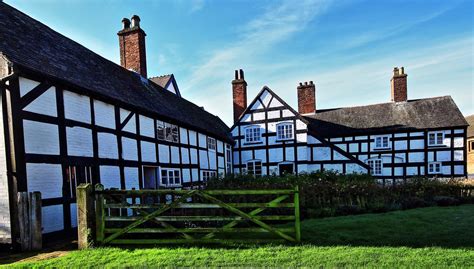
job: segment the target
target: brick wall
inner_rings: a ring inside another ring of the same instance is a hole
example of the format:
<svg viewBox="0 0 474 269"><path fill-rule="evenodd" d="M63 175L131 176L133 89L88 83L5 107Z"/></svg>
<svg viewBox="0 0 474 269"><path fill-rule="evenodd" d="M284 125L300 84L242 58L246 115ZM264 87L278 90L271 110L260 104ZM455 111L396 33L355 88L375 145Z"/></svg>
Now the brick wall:
<svg viewBox="0 0 474 269"><path fill-rule="evenodd" d="M143 30L137 27L125 29L118 33L119 37L120 54L121 64L124 68L133 70L141 75L146 78L147 76L146 57L145 42L145 38L146 34Z"/></svg>
<svg viewBox="0 0 474 269"><path fill-rule="evenodd" d="M395 102L400 102L407 101L407 76L404 72L404 68L403 67L399 69L394 67L393 76L391 80L391 100Z"/></svg>
<svg viewBox="0 0 474 269"><path fill-rule="evenodd" d="M298 112L301 114L315 113L316 109L315 98L315 86L314 84L311 80L308 84L308 82L302 83L297 87L298 103Z"/></svg>

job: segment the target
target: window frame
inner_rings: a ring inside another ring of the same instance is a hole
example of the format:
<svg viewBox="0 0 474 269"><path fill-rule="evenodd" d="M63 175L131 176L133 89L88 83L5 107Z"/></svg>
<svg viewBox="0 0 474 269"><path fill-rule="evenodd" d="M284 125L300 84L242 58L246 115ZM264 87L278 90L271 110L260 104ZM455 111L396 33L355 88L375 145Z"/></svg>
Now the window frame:
<svg viewBox="0 0 474 269"><path fill-rule="evenodd" d="M382 176L383 174L383 162L382 158L373 158L367 160L367 164L369 165L370 169L370 171L371 175L376 176ZM377 162L380 162L380 171L378 174L377 171ZM374 164L371 164L372 163Z"/></svg>
<svg viewBox="0 0 474 269"><path fill-rule="evenodd" d="M177 168L161 168L160 166L159 171L159 186L162 187L181 187L182 185L182 183L181 170ZM167 180L166 184L163 183L163 172L167 173L166 174ZM170 183L170 174L172 174L173 179L173 183ZM179 182L180 183L176 183L176 174L177 172L178 178L177 178Z"/></svg>
<svg viewBox="0 0 474 269"><path fill-rule="evenodd" d="M179 132L179 128L177 125L171 124L167 122L159 120L156 120L156 131L155 129L156 135L156 139L159 140L171 142L175 143L179 143L180 141Z"/></svg>
<svg viewBox="0 0 474 269"><path fill-rule="evenodd" d="M446 146L444 145L445 133L442 131L430 131L432 132L428 132L427 137L427 144L429 147L436 146ZM430 135L434 135L434 143L431 143ZM439 135L441 135L441 142L439 143L438 144Z"/></svg>
<svg viewBox="0 0 474 269"><path fill-rule="evenodd" d="M294 124L291 122L281 122L276 125L276 140L279 141L285 141L294 139L295 135ZM290 127L287 129L290 129L291 133L291 137L286 137L288 130L284 127ZM281 126L283 129L281 133L279 129ZM282 134L283 136L283 137L281 136Z"/></svg>
<svg viewBox="0 0 474 269"><path fill-rule="evenodd" d="M246 172L248 175L252 175L255 177L261 177L263 174L263 168L262 161L260 160L250 160L246 162ZM260 172L258 175L257 172L258 171L256 168L258 163L259 163L260 169L259 167ZM252 169L249 169L249 164L252 164ZM250 171L252 172L249 172Z"/></svg>
<svg viewBox="0 0 474 269"><path fill-rule="evenodd" d="M468 151L469 153L474 152L474 140L469 140L468 142L467 140L468 147Z"/></svg>
<svg viewBox="0 0 474 269"><path fill-rule="evenodd" d="M374 136L374 149L391 149L390 141L391 143L390 135L381 135L377 136ZM385 143L384 139L386 139L386 146L384 145ZM378 142L380 142L380 145L378 145Z"/></svg>
<svg viewBox="0 0 474 269"><path fill-rule="evenodd" d="M201 180L202 182L206 182L210 179L216 177L217 177L217 171L211 170L201 170Z"/></svg>
<svg viewBox="0 0 474 269"><path fill-rule="evenodd" d="M245 144L255 144L262 143L262 138L261 127L259 126L251 125L253 126L249 126L244 129L244 140ZM250 132L253 137L249 140L248 132ZM255 136L258 133L258 141ZM254 130L258 130L258 132L254 132L256 131Z"/></svg>
<svg viewBox="0 0 474 269"><path fill-rule="evenodd" d="M209 151L215 151L213 152L217 151L217 143L216 139L211 137L207 137L207 147ZM213 145L213 148L211 148L211 145ZM213 141L213 143L209 143L212 141Z"/></svg>
<svg viewBox="0 0 474 269"><path fill-rule="evenodd" d="M442 162L437 161L435 162L429 162L428 165L428 174L436 175L437 174L442 174ZM436 169L436 166L438 166L438 169Z"/></svg>
<svg viewBox="0 0 474 269"><path fill-rule="evenodd" d="M227 144L226 143L225 149L226 153L225 158L226 156L226 167L227 173L232 173L232 149L231 145Z"/></svg>

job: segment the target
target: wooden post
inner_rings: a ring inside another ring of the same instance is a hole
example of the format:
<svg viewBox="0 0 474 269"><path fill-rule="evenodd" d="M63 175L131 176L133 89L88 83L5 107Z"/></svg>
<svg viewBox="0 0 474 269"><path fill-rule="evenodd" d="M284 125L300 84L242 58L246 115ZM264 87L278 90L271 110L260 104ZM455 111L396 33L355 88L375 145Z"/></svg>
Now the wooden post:
<svg viewBox="0 0 474 269"><path fill-rule="evenodd" d="M94 246L94 219L95 215L94 208L94 196L92 184L88 183L86 184L81 184L78 186L76 191L77 199L78 239L78 249L85 249Z"/></svg>
<svg viewBox="0 0 474 269"><path fill-rule="evenodd" d="M295 188L294 198L295 216L295 238L297 242L300 242L301 240L301 235L300 218L300 214L299 195L299 188L297 185Z"/></svg>
<svg viewBox="0 0 474 269"><path fill-rule="evenodd" d="M18 196L18 214L20 237L20 242L21 250L23 251L27 251L31 249L30 240L30 235L29 212L29 205L28 200L29 196L27 192L19 192L17 198Z"/></svg>
<svg viewBox="0 0 474 269"><path fill-rule="evenodd" d="M95 237L96 241L99 245L103 243L104 237L104 223L105 219L104 202L104 197L101 193L96 193L95 196L96 203L95 206L95 218L96 224L95 222L96 230L96 235ZM95 190L98 191L103 191L105 187L101 184L96 184L95 186Z"/></svg>
<svg viewBox="0 0 474 269"><path fill-rule="evenodd" d="M31 244L31 250L42 250L42 203L41 192L34 192L30 194L30 222Z"/></svg>

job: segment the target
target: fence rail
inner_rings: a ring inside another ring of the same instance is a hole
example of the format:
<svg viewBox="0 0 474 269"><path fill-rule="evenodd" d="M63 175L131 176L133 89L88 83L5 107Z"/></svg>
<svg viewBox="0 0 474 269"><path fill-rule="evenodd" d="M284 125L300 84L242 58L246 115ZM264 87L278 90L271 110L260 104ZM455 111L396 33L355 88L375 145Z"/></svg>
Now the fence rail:
<svg viewBox="0 0 474 269"><path fill-rule="evenodd" d="M77 188L78 198L79 226L79 248L88 248L93 241L95 245L114 244L161 244L195 242L207 243L216 242L253 242L282 241L297 242L301 241L299 198L299 188L289 189L267 190L113 190L104 190L103 185L97 184L94 189L91 184L83 184ZM288 227L290 221L294 223Z"/></svg>

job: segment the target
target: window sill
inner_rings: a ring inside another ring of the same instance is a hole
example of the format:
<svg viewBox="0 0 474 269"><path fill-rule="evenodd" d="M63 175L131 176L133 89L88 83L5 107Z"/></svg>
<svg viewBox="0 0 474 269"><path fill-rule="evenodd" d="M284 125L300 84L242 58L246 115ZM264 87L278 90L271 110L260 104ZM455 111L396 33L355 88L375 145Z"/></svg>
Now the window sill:
<svg viewBox="0 0 474 269"><path fill-rule="evenodd" d="M290 138L288 139L278 139L274 141L276 142L285 142L294 140L294 138Z"/></svg>
<svg viewBox="0 0 474 269"><path fill-rule="evenodd" d="M372 150L378 151L389 150L393 149L390 147L386 147L384 148L375 148Z"/></svg>
<svg viewBox="0 0 474 269"><path fill-rule="evenodd" d="M449 147L447 145L441 144L437 144L435 145L428 145L429 148L440 148Z"/></svg>
<svg viewBox="0 0 474 269"><path fill-rule="evenodd" d="M244 146L249 145L256 145L263 144L263 142L261 141L259 142L247 142L243 143Z"/></svg>

